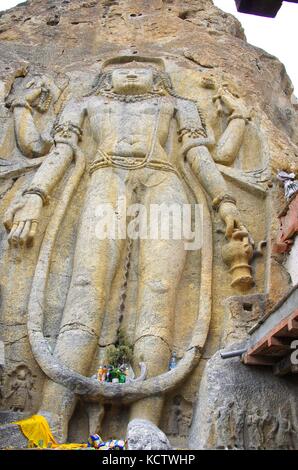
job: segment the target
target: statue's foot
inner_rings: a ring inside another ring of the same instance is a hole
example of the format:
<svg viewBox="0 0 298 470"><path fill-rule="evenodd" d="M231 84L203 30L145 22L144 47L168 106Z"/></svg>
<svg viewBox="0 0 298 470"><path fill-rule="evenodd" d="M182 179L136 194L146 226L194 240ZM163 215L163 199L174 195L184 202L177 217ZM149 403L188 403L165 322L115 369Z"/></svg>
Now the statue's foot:
<svg viewBox="0 0 298 470"><path fill-rule="evenodd" d="M38 414L43 416L47 421L49 425L54 438L59 443L65 443L67 439L68 428L68 424L63 416L64 415L57 415L50 412L49 411L39 410Z"/></svg>
<svg viewBox="0 0 298 470"><path fill-rule="evenodd" d="M127 432L128 450L168 450L172 449L171 445L168 439L164 433L154 424L151 421L143 419L134 419L129 422Z"/></svg>

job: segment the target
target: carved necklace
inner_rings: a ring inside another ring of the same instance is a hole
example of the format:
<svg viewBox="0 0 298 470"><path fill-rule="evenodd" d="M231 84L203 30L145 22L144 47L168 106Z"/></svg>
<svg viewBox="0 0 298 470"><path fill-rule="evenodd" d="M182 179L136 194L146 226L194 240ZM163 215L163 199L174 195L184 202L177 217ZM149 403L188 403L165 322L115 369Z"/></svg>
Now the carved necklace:
<svg viewBox="0 0 298 470"><path fill-rule="evenodd" d="M153 92L137 95L124 95L115 93L111 91L108 91L102 90L99 94L108 98L114 99L120 101L128 103L133 102L137 102L154 98L160 97L162 93L158 92L155 93Z"/></svg>

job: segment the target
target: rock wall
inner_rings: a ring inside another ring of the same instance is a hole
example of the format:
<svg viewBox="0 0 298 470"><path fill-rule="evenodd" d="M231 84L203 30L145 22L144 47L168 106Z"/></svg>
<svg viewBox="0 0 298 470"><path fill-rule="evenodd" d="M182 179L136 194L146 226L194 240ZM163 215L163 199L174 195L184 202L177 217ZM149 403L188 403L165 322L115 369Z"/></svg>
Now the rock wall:
<svg viewBox="0 0 298 470"><path fill-rule="evenodd" d="M217 355L210 359L226 342L226 334L237 344L250 324L256 320L289 289L292 283L287 267L287 256L272 255L271 247L278 230L278 214L284 204L283 191L275 177L278 169L297 172L298 140L297 111L291 101L293 87L284 67L275 57L247 43L242 27L235 18L215 7L210 0L191 1L167 0L119 0L82 1L76 0L31 0L0 14L0 161L1 175L0 216L30 182L43 158L25 158L16 142L12 112L8 105L11 95L15 96L33 79L42 80L50 91L52 99L46 112L33 111L36 125L43 136L49 136L65 104L73 97L82 97L90 92L104 60L121 55L162 57L178 95L197 101L209 133L218 141L227 124L227 119L216 106L216 94L225 87L249 114L244 137L233 163L218 166L237 202L244 222L256 242L268 240L263 256L253 258L252 265L255 285L249 292L250 302L231 287L231 280L221 256L221 248L224 243L224 227L217 214L211 211L213 240L213 266L209 274L212 284L212 312L208 337L199 366L181 386L168 394L161 421L161 427L174 445L186 446L195 407L190 442L191 447L298 447L291 430L297 426L279 401L274 409L279 410L281 424L271 422L265 405L269 386L281 391L280 399L297 391L297 385L277 381L267 373L256 372L258 379L242 365L222 365ZM1 257L1 333L5 346L5 366L1 407L4 413L17 412L19 417L36 412L40 404L45 376L33 357L28 339L26 322L28 298L41 243L48 223L68 177L67 173L47 206L34 246L30 250L9 248L4 227L0 229ZM71 275L77 227L88 181L87 175L82 180L63 222L52 261L47 292L44 333L52 349L56 341ZM177 299L173 345L179 359L183 356L194 326L202 281L200 274L200 253L189 256ZM96 357L89 375L94 373L102 360L106 346L115 342L119 318L119 292L123 286L123 271L122 267L115 278ZM138 277L137 257L133 256L127 279L125 311L121 320L131 342L134 334L134 314ZM112 404L106 406L107 412L101 426L104 436L124 434L128 418L128 407ZM83 398L77 406L69 426L69 440L84 439L90 430L90 407ZM225 374L233 373L232 399L211 411L204 403L212 402L215 391L226 384ZM90 160L96 149L87 124L81 146ZM237 294L238 299L231 311L237 320L231 327L223 302ZM262 429L268 425L268 435L281 433L284 425L288 430L287 438L264 438ZM262 397L258 405L247 401L247 391L253 381L253 393ZM221 420L239 428L230 439ZM246 422L259 415L257 424L243 425L243 409L248 407ZM236 384L238 375L244 383L239 404ZM244 429L250 436L239 442L237 435ZM248 302L254 317L248 320L245 308ZM216 161L216 145L209 150ZM99 404L93 418L101 414ZM230 417L237 407L237 419ZM206 365L206 370L201 387L200 381Z"/></svg>

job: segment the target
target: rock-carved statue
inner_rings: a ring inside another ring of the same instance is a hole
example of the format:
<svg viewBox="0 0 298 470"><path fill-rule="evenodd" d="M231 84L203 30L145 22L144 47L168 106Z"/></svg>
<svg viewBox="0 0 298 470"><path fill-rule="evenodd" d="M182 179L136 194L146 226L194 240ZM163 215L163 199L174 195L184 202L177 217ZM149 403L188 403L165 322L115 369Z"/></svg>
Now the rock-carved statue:
<svg viewBox="0 0 298 470"><path fill-rule="evenodd" d="M183 402L183 396L178 395L173 398L173 402L167 425L167 430L168 428L167 434L175 436L179 435L180 436L187 436L189 426L190 426L192 414L191 415L191 410L183 410L182 404Z"/></svg>
<svg viewBox="0 0 298 470"><path fill-rule="evenodd" d="M238 154L244 138L245 127L250 118L250 112L242 101L229 90L228 86L224 83L218 90L216 95L212 98L216 106L218 116L226 117L227 125L219 140L215 145L214 160L220 164L229 166L233 164Z"/></svg>
<svg viewBox="0 0 298 470"><path fill-rule="evenodd" d="M33 109L42 114L48 111L52 98L51 92L46 82L39 77L35 77L27 82L24 88L16 95L7 100L6 106L12 109L14 117L15 133L18 146L23 155L29 158L41 157L45 155L49 152L53 142L50 136L46 136L39 132L34 122L33 113Z"/></svg>
<svg viewBox="0 0 298 470"><path fill-rule="evenodd" d="M222 255L224 262L230 267L229 272L231 273L232 279L231 286L236 286L240 289L246 290L254 284L253 278L251 272L251 267L249 263L253 255L253 247L248 234L246 231L239 230L235 230L231 238L227 244L222 247Z"/></svg>
<svg viewBox="0 0 298 470"><path fill-rule="evenodd" d="M9 402L11 411L19 411L21 412L30 410L32 403L32 398L34 390L34 377L30 370L27 366L22 364L16 367L16 369L9 374L9 388L8 393L5 398Z"/></svg>
<svg viewBox="0 0 298 470"><path fill-rule="evenodd" d="M233 243L235 232L248 233L241 220L234 196L230 192L208 149L210 142L206 129L195 102L176 95L161 59L151 59L133 56L110 59L104 64L96 85L87 97L70 100L64 108L54 129L54 145L42 140L32 118L31 104L41 97L46 101L50 98L42 85L30 87L24 91L22 99L18 98L12 102L17 140L20 149L29 157L47 155L31 181L18 199L8 209L5 220L9 243L14 248L32 245L43 215L44 206L50 203L51 194L68 170L72 169L61 198L48 225L34 276L28 307L28 332L33 353L38 363L47 376L39 412L47 417L53 430L62 442L67 436L67 427L75 406L77 393L112 399L117 397L132 403L131 418L146 419L158 424L163 402L162 393L172 388L190 372L196 363L201 347L197 338L205 334L201 327L194 328L194 334L186 353L176 368L168 372L173 326L173 313L177 289L186 258L183 239L140 239L137 317L134 350L134 363L144 362L147 367L147 380L125 384L102 384L88 376L101 328L113 277L126 249L126 239L99 239L95 231L96 210L103 203L111 204L116 212L120 198L126 198L126 204L140 203L147 208L152 204L175 204L182 206L188 202L179 167L186 165L198 179L226 227L226 237ZM79 226L73 263L73 272L54 353L50 349L43 335L43 305L51 252L61 222L73 193L85 171L89 171L90 179ZM217 151L218 159L225 164L231 163L239 148L247 116L235 110L233 98L225 90L216 97L217 105L229 108L229 126ZM84 138L84 120L89 120L97 151L87 169L80 143ZM168 150L168 141L174 138L171 128L172 121L176 124L180 151L178 163L171 161Z"/></svg>

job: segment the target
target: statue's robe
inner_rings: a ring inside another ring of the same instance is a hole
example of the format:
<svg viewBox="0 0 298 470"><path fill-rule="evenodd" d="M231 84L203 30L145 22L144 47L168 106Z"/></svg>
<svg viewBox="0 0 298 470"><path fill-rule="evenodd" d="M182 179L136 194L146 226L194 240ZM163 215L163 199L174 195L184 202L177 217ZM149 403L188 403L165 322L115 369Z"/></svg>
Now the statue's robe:
<svg viewBox="0 0 298 470"><path fill-rule="evenodd" d="M229 291L229 279L220 257L220 244L223 238L223 232L214 234L215 246L213 242L212 219L214 218L210 208L210 201L204 192L199 182L181 155L181 149L177 136L177 124L173 119L167 149L182 177L189 202L193 204L203 204L203 250L188 251L184 269L177 294L174 316L173 350L177 352L178 360L193 343L199 344L203 349L209 329L212 310L214 315L211 326L215 336L218 340L218 315L222 317L222 305L220 300ZM28 339L26 325L28 300L35 268L46 227L50 224L56 205L60 199L74 164L73 163L51 196L51 204L45 208L33 248L16 250L8 247L4 228L1 227L1 248L2 252L1 267L1 320L3 327L3 336L6 343L6 358L9 370L13 368L15 358L21 358L28 366L33 374L37 376L31 411L36 412L39 406L45 376L34 359ZM80 215L89 181L89 174L85 172L72 198L60 228L51 260L50 274L47 285L44 315L44 334L53 350L57 337L72 273L73 258ZM115 343L119 320L119 315L123 315L122 324L129 339L133 344L136 319L135 310L138 281L138 243L132 243L129 269L125 258L113 281L110 298L107 304L103 326L99 341L97 353L93 359L90 375L94 374L104 359L106 346ZM14 161L19 162L20 169L5 180L6 189L3 195L1 209L2 215L16 195L26 189L36 170L31 168L32 161L21 156L15 146L14 151ZM262 190L257 194L252 194L247 187L237 183L237 178L230 175L226 181L235 193L239 202L250 210L254 207L257 199L263 204ZM194 399L201 371L198 366L176 392L171 392L170 397L182 395L187 415L191 403ZM83 133L84 137L80 146L88 162L92 161L97 147L93 139L86 118ZM179 91L182 95L193 99L199 94L196 74L185 72L184 88ZM246 141L237 165L244 170L260 168L260 161L256 162L256 156L251 161L251 168L247 166L246 157L248 150ZM209 94L203 90L202 108L210 122L215 121ZM83 420L87 427L84 398L82 398L75 412L74 418ZM262 239L265 221L261 221L258 227L249 227L256 239ZM171 405L171 398L166 404L162 427L167 428L167 418ZM108 415L104 424L107 434L114 422ZM252 128L248 131L253 137L254 148L257 149L257 131ZM257 268L257 283L262 282L262 268ZM124 433L126 414L121 413L122 422ZM215 215L216 228L224 229ZM213 129L217 136L220 131L220 123ZM112 406L111 415L117 413ZM55 116L52 110L52 123ZM49 118L46 124L49 128ZM3 408L7 409L4 401Z"/></svg>

